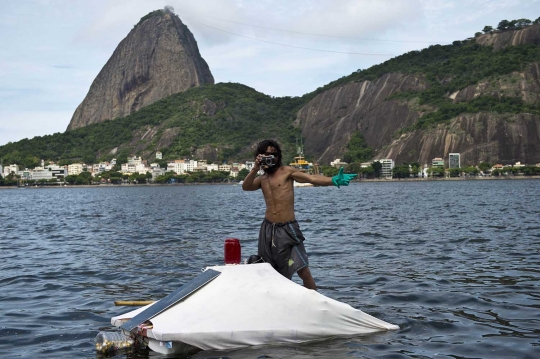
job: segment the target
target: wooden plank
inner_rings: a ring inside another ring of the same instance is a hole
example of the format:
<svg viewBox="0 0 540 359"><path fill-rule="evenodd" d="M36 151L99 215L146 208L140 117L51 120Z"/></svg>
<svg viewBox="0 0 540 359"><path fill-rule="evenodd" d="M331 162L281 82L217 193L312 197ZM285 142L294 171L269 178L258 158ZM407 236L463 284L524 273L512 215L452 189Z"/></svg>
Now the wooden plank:
<svg viewBox="0 0 540 359"><path fill-rule="evenodd" d="M135 316L121 325L120 328L130 332L138 326L156 316L201 288L221 274L220 272L210 269L209 269L182 286L174 292L163 298L150 307Z"/></svg>

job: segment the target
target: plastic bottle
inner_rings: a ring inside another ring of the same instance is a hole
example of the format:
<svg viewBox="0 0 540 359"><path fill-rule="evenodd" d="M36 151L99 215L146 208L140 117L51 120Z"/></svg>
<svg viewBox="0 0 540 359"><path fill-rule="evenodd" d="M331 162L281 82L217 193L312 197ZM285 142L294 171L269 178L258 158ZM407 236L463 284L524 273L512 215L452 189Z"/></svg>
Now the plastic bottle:
<svg viewBox="0 0 540 359"><path fill-rule="evenodd" d="M105 352L114 351L120 349L124 349L132 347L134 343L133 339L122 332L99 332L95 339L96 347L97 352Z"/></svg>

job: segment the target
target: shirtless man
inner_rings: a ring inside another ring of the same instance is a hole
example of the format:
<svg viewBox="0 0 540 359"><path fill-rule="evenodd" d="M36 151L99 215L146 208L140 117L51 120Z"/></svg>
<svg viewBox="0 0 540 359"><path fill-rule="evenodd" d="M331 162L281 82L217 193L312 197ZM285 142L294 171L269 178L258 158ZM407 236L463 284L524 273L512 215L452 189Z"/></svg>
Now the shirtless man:
<svg viewBox="0 0 540 359"><path fill-rule="evenodd" d="M319 186L327 186L334 185L338 187L342 185L347 186L350 180L358 175L344 174L341 167L339 174L333 177L327 177L320 175L309 175L295 168L283 165L281 150L279 144L271 139L260 142L256 151L255 165L244 180L242 188L246 191L262 190L266 205L265 217L260 229L258 247L258 254L264 261L269 263L281 274L289 279L297 272L306 288L316 290L315 282L309 270L308 257L303 244L304 237L295 218L294 205L294 181L301 183L309 183ZM261 164L261 159L265 156L274 156L271 164ZM262 168L265 174L257 177L257 173Z"/></svg>

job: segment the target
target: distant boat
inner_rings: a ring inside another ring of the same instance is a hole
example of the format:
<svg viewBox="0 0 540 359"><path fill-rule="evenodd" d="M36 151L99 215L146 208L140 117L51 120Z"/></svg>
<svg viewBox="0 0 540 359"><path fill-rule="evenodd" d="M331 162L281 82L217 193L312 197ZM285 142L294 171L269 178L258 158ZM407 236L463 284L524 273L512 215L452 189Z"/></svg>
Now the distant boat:
<svg viewBox="0 0 540 359"><path fill-rule="evenodd" d="M318 166L305 160L303 151L303 147L302 140L300 140L300 146L297 145L297 156L295 157L293 162L288 165L295 168L305 173L310 174L318 174ZM310 183L301 183L294 181L293 187L313 187L314 185Z"/></svg>

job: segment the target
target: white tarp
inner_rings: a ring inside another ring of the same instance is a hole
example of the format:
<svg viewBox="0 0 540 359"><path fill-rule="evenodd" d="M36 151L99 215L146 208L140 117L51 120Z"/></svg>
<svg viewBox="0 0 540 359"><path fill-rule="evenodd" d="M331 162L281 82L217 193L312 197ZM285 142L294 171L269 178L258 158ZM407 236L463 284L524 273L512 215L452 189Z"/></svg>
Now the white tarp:
<svg viewBox="0 0 540 359"><path fill-rule="evenodd" d="M315 291L307 289L283 277L268 264L257 264L208 267L222 273L218 277L185 299L151 319L154 328L148 331L148 337L164 342L171 341L182 342L204 350L220 350L259 345L288 342L297 343L339 335L354 335L386 330L397 330L398 326L384 322L346 304L327 297ZM148 307L147 306L111 319L112 324L118 326L125 320L131 318Z"/></svg>

